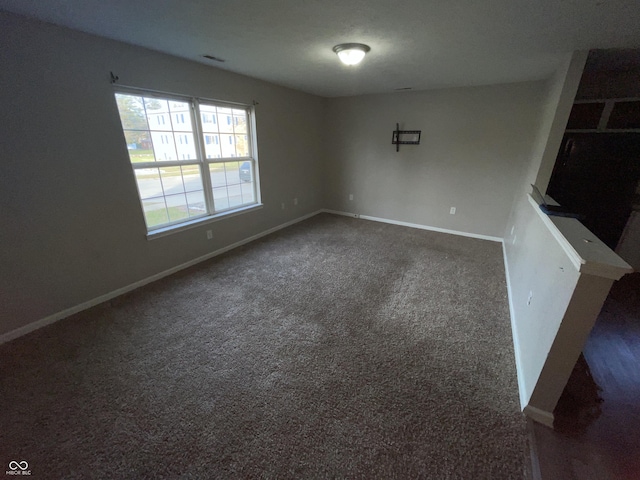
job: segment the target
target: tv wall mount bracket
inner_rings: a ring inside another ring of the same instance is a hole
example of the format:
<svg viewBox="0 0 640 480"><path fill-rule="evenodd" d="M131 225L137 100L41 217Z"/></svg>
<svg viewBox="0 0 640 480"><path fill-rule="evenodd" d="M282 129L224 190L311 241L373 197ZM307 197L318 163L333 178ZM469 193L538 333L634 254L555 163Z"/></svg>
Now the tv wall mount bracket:
<svg viewBox="0 0 640 480"><path fill-rule="evenodd" d="M393 133L392 140L392 144L396 144L396 152L399 152L399 147L401 144L406 145L420 145L421 130L400 130L398 122L396 124L396 129Z"/></svg>

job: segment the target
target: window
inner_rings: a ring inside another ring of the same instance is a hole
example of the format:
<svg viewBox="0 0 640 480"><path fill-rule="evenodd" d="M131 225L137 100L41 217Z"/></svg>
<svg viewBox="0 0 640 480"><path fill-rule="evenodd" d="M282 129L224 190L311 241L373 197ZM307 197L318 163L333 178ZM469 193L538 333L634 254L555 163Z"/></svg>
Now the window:
<svg viewBox="0 0 640 480"><path fill-rule="evenodd" d="M215 114L209 114L203 113L202 115L203 123L211 123L215 124L217 123Z"/></svg>
<svg viewBox="0 0 640 480"><path fill-rule="evenodd" d="M255 174L256 161L249 128L251 113L250 107L229 105L193 98L142 93L122 90L115 95L131 163L136 180L148 232L198 219L202 219L259 203L259 194ZM222 145L219 139L217 115L228 117L224 133L229 137L229 144ZM166 114L170 122L163 122Z"/></svg>

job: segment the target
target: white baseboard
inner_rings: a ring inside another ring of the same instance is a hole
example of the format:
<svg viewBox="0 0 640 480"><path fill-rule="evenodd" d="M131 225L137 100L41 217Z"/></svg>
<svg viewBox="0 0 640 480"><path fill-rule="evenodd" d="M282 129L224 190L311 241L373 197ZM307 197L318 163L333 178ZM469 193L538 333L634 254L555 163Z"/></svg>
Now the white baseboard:
<svg viewBox="0 0 640 480"><path fill-rule="evenodd" d="M224 253L228 251L253 241L299 222L303 221L322 212L322 209L311 213L282 224L199 257L128 285L82 303L53 314L41 319L0 335L0 344L5 343L43 327L49 325L74 314L92 307L150 283Z"/></svg>
<svg viewBox="0 0 640 480"><path fill-rule="evenodd" d="M413 228L438 232L486 240L498 242L502 242L504 240L500 237L490 236L465 232L418 224L400 221L377 217L346 212L323 209L322 212L352 217L367 220L391 224Z"/></svg>
<svg viewBox="0 0 640 480"><path fill-rule="evenodd" d="M524 406L523 412L530 418L535 421L551 428L553 428L554 417L553 413L546 411L530 405Z"/></svg>
<svg viewBox="0 0 640 480"><path fill-rule="evenodd" d="M325 213L333 214L338 215L351 217L355 218L359 218L361 217L357 214L352 213L348 212L331 210L327 209L323 209L322 212Z"/></svg>
<svg viewBox="0 0 640 480"><path fill-rule="evenodd" d="M513 294L511 289L511 285L508 262L505 245L503 241L502 247L504 264L508 298L512 336L516 367L517 379L519 391L520 404L523 411L529 400L526 395L526 391L523 379L522 367L519 343L519 339L515 317L515 311L513 301Z"/></svg>

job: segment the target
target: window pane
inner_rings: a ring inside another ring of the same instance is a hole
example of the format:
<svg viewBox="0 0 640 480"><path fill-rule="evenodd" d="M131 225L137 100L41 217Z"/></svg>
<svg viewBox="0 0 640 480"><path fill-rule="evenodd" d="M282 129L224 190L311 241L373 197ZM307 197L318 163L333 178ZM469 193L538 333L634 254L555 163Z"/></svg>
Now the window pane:
<svg viewBox="0 0 640 480"><path fill-rule="evenodd" d="M230 208L237 207L243 205L242 190L240 184L236 184L232 185L229 185L227 189L228 193L229 204Z"/></svg>
<svg viewBox="0 0 640 480"><path fill-rule="evenodd" d="M225 172L224 163L217 163L209 165L211 184L213 188L224 186L226 186L226 176Z"/></svg>
<svg viewBox="0 0 640 480"><path fill-rule="evenodd" d="M229 204L227 190L226 186L219 188L213 188L213 192L214 202L215 211L225 210L229 208Z"/></svg>
<svg viewBox="0 0 640 480"><path fill-rule="evenodd" d="M254 186L253 182L249 182L251 183L243 183L241 186L243 203L247 204L256 202L255 201L255 197Z"/></svg>
<svg viewBox="0 0 640 480"><path fill-rule="evenodd" d="M197 155L192 123L190 102L123 94L116 94L116 98L124 131L131 162L134 163L155 161L198 160Z"/></svg>
<svg viewBox="0 0 640 480"><path fill-rule="evenodd" d="M204 191L198 191L196 192L190 192L186 194L187 198L188 206L188 212L191 217L206 214L206 208L204 195Z"/></svg>
<svg viewBox="0 0 640 480"><path fill-rule="evenodd" d="M200 104L200 110L202 117L202 129L205 133L209 132L213 133L217 133L218 131L217 111L215 106Z"/></svg>
<svg viewBox="0 0 640 480"><path fill-rule="evenodd" d="M192 133L179 133L175 132L174 135L174 140L178 156L178 160L192 160L197 158L196 153L194 138Z"/></svg>
<svg viewBox="0 0 640 480"><path fill-rule="evenodd" d="M234 118L234 129L235 133L247 133L247 116L246 111L242 110L235 109L233 110Z"/></svg>
<svg viewBox="0 0 640 480"><path fill-rule="evenodd" d="M181 167L169 167L160 169L161 177L164 193L165 195L169 195L184 192L184 186L182 176Z"/></svg>
<svg viewBox="0 0 640 480"><path fill-rule="evenodd" d="M151 136L153 143L153 152L157 161L176 160L178 159L174 142L174 138L171 132L152 131Z"/></svg>
<svg viewBox="0 0 640 480"><path fill-rule="evenodd" d="M237 156L244 157L249 157L249 150L248 146L247 135L235 135L236 152Z"/></svg>
<svg viewBox="0 0 640 480"><path fill-rule="evenodd" d="M178 194L176 195L169 195L165 197L166 201L169 218L171 222L182 219L185 219L189 217L187 200L185 194Z"/></svg>
<svg viewBox="0 0 640 480"><path fill-rule="evenodd" d="M115 94L123 130L148 130L147 120L145 115L144 102L142 97L138 96L123 94Z"/></svg>
<svg viewBox="0 0 640 480"><path fill-rule="evenodd" d="M217 115L219 131L222 132L233 133L233 112L231 108L217 107Z"/></svg>
<svg viewBox="0 0 640 480"><path fill-rule="evenodd" d="M154 160L153 150L151 138L148 131L144 131L124 130L125 136L131 163L149 162L153 162Z"/></svg>
<svg viewBox="0 0 640 480"><path fill-rule="evenodd" d="M145 98L145 106L148 123L151 130L168 131L172 131L172 125L170 120L169 109L167 100L152 98Z"/></svg>
<svg viewBox="0 0 640 480"><path fill-rule="evenodd" d="M246 110L223 107L215 107L211 105L202 105L201 103L200 107L203 120L203 131L205 150L205 157L209 159L222 158L249 157L251 154L248 135L248 115ZM214 121L214 110L216 115L216 125L211 125ZM207 115L212 114L211 118Z"/></svg>
<svg viewBox="0 0 640 480"><path fill-rule="evenodd" d="M171 115L173 130L178 131L191 132L192 130L191 118L189 104L185 102L173 101L174 100L168 102Z"/></svg>
<svg viewBox="0 0 640 480"><path fill-rule="evenodd" d="M235 143L235 139L234 135L228 134L222 134L220 137L220 141L222 153L222 158L228 158L235 157L236 155Z"/></svg>
<svg viewBox="0 0 640 480"><path fill-rule="evenodd" d="M204 134L205 152L205 156L210 159L221 158L220 141L220 136L217 134Z"/></svg>
<svg viewBox="0 0 640 480"><path fill-rule="evenodd" d="M135 174L141 199L145 199L155 197L159 197L163 195L163 191L162 184L160 180L160 173L158 168L154 168L152 169L136 169Z"/></svg>
<svg viewBox="0 0 640 480"><path fill-rule="evenodd" d="M225 169L227 185L234 184L240 184L239 171L239 162L224 162Z"/></svg>
<svg viewBox="0 0 640 480"><path fill-rule="evenodd" d="M250 161L245 161L240 165L239 172L239 177L242 182L252 182L253 180L253 171L252 166Z"/></svg>
<svg viewBox="0 0 640 480"><path fill-rule="evenodd" d="M186 192L193 191L203 190L202 180L199 165L190 165L181 167L184 187Z"/></svg>
<svg viewBox="0 0 640 480"><path fill-rule="evenodd" d="M143 200L142 201L143 208L146 222L148 229L169 222L165 202L163 197L158 198L154 198Z"/></svg>
<svg viewBox="0 0 640 480"><path fill-rule="evenodd" d="M215 211L219 211L237 207L248 204L255 203L255 197L253 179L252 161L238 162L233 161L210 164L209 167L213 191Z"/></svg>

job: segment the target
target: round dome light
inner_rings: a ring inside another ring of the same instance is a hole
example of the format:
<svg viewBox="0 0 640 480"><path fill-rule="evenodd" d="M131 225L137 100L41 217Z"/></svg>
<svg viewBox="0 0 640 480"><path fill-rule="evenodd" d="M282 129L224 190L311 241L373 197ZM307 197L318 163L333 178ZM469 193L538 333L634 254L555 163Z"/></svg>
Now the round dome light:
<svg viewBox="0 0 640 480"><path fill-rule="evenodd" d="M333 50L344 64L350 66L360 64L366 53L370 51L370 47L364 44L356 43L337 44L333 49Z"/></svg>

